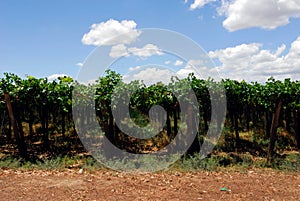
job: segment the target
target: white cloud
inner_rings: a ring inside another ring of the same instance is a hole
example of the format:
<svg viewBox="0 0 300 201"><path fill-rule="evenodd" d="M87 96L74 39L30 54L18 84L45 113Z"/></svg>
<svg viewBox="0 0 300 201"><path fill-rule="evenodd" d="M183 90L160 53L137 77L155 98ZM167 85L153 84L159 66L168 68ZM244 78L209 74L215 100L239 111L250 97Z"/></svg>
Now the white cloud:
<svg viewBox="0 0 300 201"><path fill-rule="evenodd" d="M230 47L225 49L213 51L209 52L209 56L212 58L218 58L219 61L224 64L225 62L230 68L234 69L236 68L244 65L244 63L248 63L252 57L258 53L262 44L252 43L250 44L244 44L233 47Z"/></svg>
<svg viewBox="0 0 300 201"><path fill-rule="evenodd" d="M291 47L289 53L283 58L288 61L290 65L294 67L299 73L300 71L300 58L299 60L300 56L300 36L299 36L296 41L294 41L291 45ZM299 78L300 80L300 77Z"/></svg>
<svg viewBox="0 0 300 201"><path fill-rule="evenodd" d="M300 17L300 0L237 0L233 1L229 0L222 0L222 6L218 10L219 14L224 15L227 17L223 22L223 26L230 31L235 31L241 29L249 28L254 27L258 27L266 29L274 29L280 26L286 25L290 22L290 18L296 18Z"/></svg>
<svg viewBox="0 0 300 201"><path fill-rule="evenodd" d="M171 61L169 60L168 60L163 63L167 65L171 63Z"/></svg>
<svg viewBox="0 0 300 201"><path fill-rule="evenodd" d="M129 56L129 54L127 50L127 47L123 44L120 44L116 45L112 47L110 52L109 55L110 57L115 58L121 57L124 56Z"/></svg>
<svg viewBox="0 0 300 201"><path fill-rule="evenodd" d="M195 71L193 69L189 68L182 68L184 69L180 69L177 73L178 77L181 78L186 78L190 73L194 73Z"/></svg>
<svg viewBox="0 0 300 201"><path fill-rule="evenodd" d="M83 66L83 63L79 62L75 65L81 67Z"/></svg>
<svg viewBox="0 0 300 201"><path fill-rule="evenodd" d="M113 58L117 58L123 56L127 56L125 57L132 55L137 56L143 58L149 57L155 55L163 55L163 52L155 45L151 44L147 44L143 47L141 48L133 47L127 48L124 44L120 44L112 47L110 52L109 55L109 56Z"/></svg>
<svg viewBox="0 0 300 201"><path fill-rule="evenodd" d="M149 57L153 55L163 55L163 53L156 45L150 44L146 44L144 47L140 48L134 47L128 48L128 52L136 56L143 57Z"/></svg>
<svg viewBox="0 0 300 201"><path fill-rule="evenodd" d="M124 56L127 57L131 55L137 56L143 58L150 57L154 55L163 55L163 52L155 45L151 44L147 44L143 47L141 48L133 47L127 48L124 44L120 44L112 47L110 51L109 56L113 58L116 58Z"/></svg>
<svg viewBox="0 0 300 201"><path fill-rule="evenodd" d="M139 66L135 66L137 67L130 67L129 70L132 71L136 71L141 69L143 67Z"/></svg>
<svg viewBox="0 0 300 201"><path fill-rule="evenodd" d="M223 22L223 27L230 31L234 31L248 28L257 27L265 29L274 29L280 26L284 26L290 22L290 18L300 18L300 0L221 0L221 6L217 7L218 14L222 16L226 16L226 18ZM190 6L190 10L195 10L195 9L204 7L205 5L217 1L215 0L195 0Z"/></svg>
<svg viewBox="0 0 300 201"><path fill-rule="evenodd" d="M179 66L183 65L183 61L179 60L177 60L174 62L174 66Z"/></svg>
<svg viewBox="0 0 300 201"><path fill-rule="evenodd" d="M190 9L193 10L197 8L201 8L205 6L207 4L215 1L217 0L194 0L194 2L190 5Z"/></svg>
<svg viewBox="0 0 300 201"><path fill-rule="evenodd" d="M210 70L209 69L207 65L205 65L205 61L201 60L189 60L184 68L183 68L178 71L177 72L178 77L182 78L186 78L190 73L194 73L195 76L199 78L204 79L209 77L208 74Z"/></svg>
<svg viewBox="0 0 300 201"><path fill-rule="evenodd" d="M162 83L166 84L170 83L171 77L176 75L177 74L168 69L164 69L153 67L149 67L145 69L143 69L139 66L132 68L130 73L123 76L123 81L128 83L129 82L133 80L143 80L144 84L148 86L149 86L158 82L162 82Z"/></svg>
<svg viewBox="0 0 300 201"><path fill-rule="evenodd" d="M282 79L288 77L295 79L300 79L300 35L291 45L291 46L287 53L284 56L283 53L286 48L284 44L277 48L277 50L273 52L269 50L263 49L261 44L254 43L248 44L244 44L219 50L209 52L209 56L213 59L217 59L221 64L217 68L222 75L227 78L235 79L239 80L256 81L265 82L268 78L272 76L278 79Z"/></svg>
<svg viewBox="0 0 300 201"><path fill-rule="evenodd" d="M50 82L54 80L56 80L60 77L69 76L65 74L53 74L47 77L48 81L50 81Z"/></svg>
<svg viewBox="0 0 300 201"><path fill-rule="evenodd" d="M129 44L134 41L135 41L137 37L142 33L136 29L137 24L132 20L125 20L119 21L111 19L107 21L99 23L100 24L93 24L91 27L89 32L85 34L84 35L82 39L82 43L86 45L92 45L99 46L108 45Z"/></svg>

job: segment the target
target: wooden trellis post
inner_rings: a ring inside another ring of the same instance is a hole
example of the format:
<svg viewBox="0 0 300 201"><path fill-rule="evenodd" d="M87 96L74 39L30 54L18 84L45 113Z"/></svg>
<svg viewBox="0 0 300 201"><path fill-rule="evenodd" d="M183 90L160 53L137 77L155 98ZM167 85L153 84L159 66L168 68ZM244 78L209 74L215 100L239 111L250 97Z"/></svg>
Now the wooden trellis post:
<svg viewBox="0 0 300 201"><path fill-rule="evenodd" d="M277 103L276 108L276 110L274 114L273 115L272 123L270 133L270 140L268 149L267 160L267 165L271 165L271 163L274 153L275 144L277 136L277 132L278 124L279 117L282 106L282 102L280 99Z"/></svg>
<svg viewBox="0 0 300 201"><path fill-rule="evenodd" d="M5 98L6 106L8 110L8 113L11 124L13 128L14 134L19 152L20 156L23 158L27 158L27 149L26 144L24 140L24 136L22 136L21 132L20 132L16 121L14 116L12 107L10 98L8 93L6 93L4 94Z"/></svg>

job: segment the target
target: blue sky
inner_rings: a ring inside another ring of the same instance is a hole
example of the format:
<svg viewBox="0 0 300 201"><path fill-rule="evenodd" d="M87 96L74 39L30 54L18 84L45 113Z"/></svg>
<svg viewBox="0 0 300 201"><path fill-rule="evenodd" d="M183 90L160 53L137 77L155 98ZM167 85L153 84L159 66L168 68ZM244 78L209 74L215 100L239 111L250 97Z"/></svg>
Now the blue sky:
<svg viewBox="0 0 300 201"><path fill-rule="evenodd" d="M270 0L188 0L161 1L157 0L99 1L74 1L68 0L50 1L26 0L28 1L7 0L0 2L0 73L13 72L20 76L31 75L38 77L47 77L57 74L65 74L76 78L82 66L76 64L82 63L86 58L96 47L101 45L83 40L84 35L90 33L91 37L99 37L90 31L93 24L106 33L115 29L109 26L128 26L133 24L129 30L133 31L144 28L157 28L168 29L185 35L200 45L216 63L216 68L224 78L243 79L250 81L262 81L271 76L280 79L287 77L300 80L300 0L280 0L276 1ZM180 65L183 69L187 68L189 61ZM112 44L120 49L124 47L120 45ZM98 31L100 37L104 37Z"/></svg>

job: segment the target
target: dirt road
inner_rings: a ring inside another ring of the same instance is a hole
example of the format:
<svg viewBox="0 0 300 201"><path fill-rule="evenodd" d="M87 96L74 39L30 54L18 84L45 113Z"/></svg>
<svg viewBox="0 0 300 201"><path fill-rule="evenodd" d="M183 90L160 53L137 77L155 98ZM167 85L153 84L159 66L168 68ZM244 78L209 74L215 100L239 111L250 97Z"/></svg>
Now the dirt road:
<svg viewBox="0 0 300 201"><path fill-rule="evenodd" d="M249 200L253 201L260 200L277 201L282 200L295 201L300 200L300 173L283 173L272 170L259 170L249 170L244 173L236 172L202 172L190 173L184 172L171 172L144 174L127 174L104 170L91 173L85 171L81 172L77 170L51 171L46 171L36 170L32 171L0 170L0 200L20 200L24 201L29 200L181 200Z"/></svg>

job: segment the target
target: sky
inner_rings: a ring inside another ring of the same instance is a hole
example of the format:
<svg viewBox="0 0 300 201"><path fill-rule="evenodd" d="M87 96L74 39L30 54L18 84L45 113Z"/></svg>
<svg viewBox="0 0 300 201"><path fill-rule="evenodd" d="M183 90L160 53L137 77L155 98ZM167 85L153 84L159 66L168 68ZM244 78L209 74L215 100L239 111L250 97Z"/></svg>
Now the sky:
<svg viewBox="0 0 300 201"><path fill-rule="evenodd" d="M192 67L204 72L216 71L221 78L263 82L272 76L277 79L291 78L295 80L300 80L300 0L175 0L171 1L149 0L129 0L125 1L97 0L82 1L58 0L47 1L31 0L24 1L14 0L1 0L0 8L0 77L5 72L11 72L23 77L27 75L52 79L60 75L68 75L76 79L87 67L87 59L95 49L108 48L107 55L101 56L117 60L115 64L122 75L151 82L154 77L158 80L174 74L185 76L192 71ZM168 39L180 48L187 48L184 42L188 43L192 41L200 46L214 65L208 67L197 58L182 58L178 55L173 55L162 48L161 43L167 43L162 40L156 44L155 40L143 41L143 29L154 28L171 31L183 36L181 42Z"/></svg>

